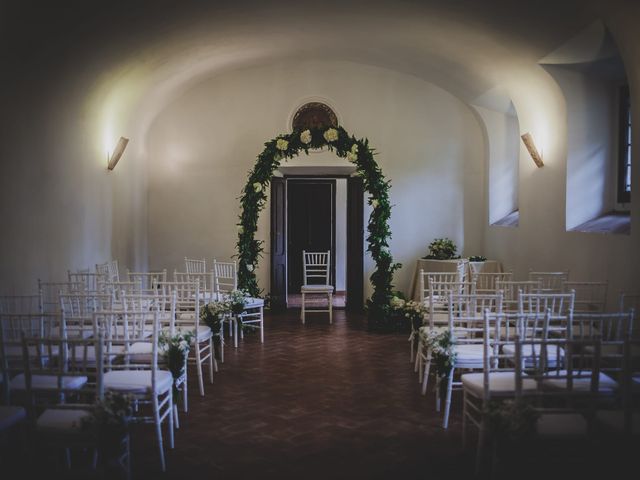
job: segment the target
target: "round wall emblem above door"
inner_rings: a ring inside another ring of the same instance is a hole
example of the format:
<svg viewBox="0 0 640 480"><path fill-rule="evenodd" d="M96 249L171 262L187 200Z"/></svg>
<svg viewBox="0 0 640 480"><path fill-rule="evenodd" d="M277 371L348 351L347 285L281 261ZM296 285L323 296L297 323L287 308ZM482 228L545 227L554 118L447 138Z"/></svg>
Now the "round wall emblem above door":
<svg viewBox="0 0 640 480"><path fill-rule="evenodd" d="M295 130L300 131L312 128L316 128L321 129L331 127L337 127L338 125L337 117L335 113L330 107L323 103L319 102L310 102L301 106L296 112L292 121L292 128Z"/></svg>

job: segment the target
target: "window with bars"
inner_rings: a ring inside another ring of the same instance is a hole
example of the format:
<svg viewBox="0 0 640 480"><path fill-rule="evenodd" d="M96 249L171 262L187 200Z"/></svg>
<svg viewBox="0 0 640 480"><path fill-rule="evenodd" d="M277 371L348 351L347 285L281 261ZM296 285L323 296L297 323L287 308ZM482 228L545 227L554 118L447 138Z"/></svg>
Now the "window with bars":
<svg viewBox="0 0 640 480"><path fill-rule="evenodd" d="M631 133L632 129L631 120L631 106L628 86L623 86L620 92L620 134L619 155L618 178L618 203L629 203L631 194L631 144L632 138Z"/></svg>

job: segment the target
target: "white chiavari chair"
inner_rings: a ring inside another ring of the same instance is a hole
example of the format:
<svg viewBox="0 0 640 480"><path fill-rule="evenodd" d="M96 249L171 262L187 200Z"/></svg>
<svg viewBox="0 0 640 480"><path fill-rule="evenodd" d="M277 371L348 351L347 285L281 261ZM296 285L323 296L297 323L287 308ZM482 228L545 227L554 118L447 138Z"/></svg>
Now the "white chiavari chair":
<svg viewBox="0 0 640 480"><path fill-rule="evenodd" d="M550 309L550 318L549 331L561 336L565 336L571 333L566 330L571 327L574 308L575 296L575 292L571 291L567 293L533 293L531 294L519 293L518 297L519 301L519 313L542 314Z"/></svg>
<svg viewBox="0 0 640 480"><path fill-rule="evenodd" d="M302 253L303 259L303 284L301 288L302 301L301 316L301 320L304 325L307 312L329 312L329 323L332 324L333 294L334 287L330 284L331 268L331 252L306 252L304 249ZM309 309L307 306L308 295L319 295L327 297L327 308L315 308Z"/></svg>
<svg viewBox="0 0 640 480"><path fill-rule="evenodd" d="M500 290L499 286L499 282L512 281L512 272L492 272L490 273L479 272L471 274L471 282L476 284L476 293L482 295L491 295L495 294Z"/></svg>
<svg viewBox="0 0 640 480"><path fill-rule="evenodd" d="M528 274L528 280L533 281L539 281L541 285L541 292L546 293L563 293L563 282L569 281L569 271L556 271L552 272L540 271L534 271L530 270Z"/></svg>
<svg viewBox="0 0 640 480"><path fill-rule="evenodd" d="M186 280L188 282L193 282L197 280L200 286L200 292L201 300L206 303L218 299L217 295L215 294L214 279L214 275L213 270L209 272L193 273L188 273Z"/></svg>
<svg viewBox="0 0 640 480"><path fill-rule="evenodd" d="M112 260L104 263L95 265L95 270L97 274L104 275L107 279L108 282L118 282L120 281L118 261L116 260Z"/></svg>
<svg viewBox="0 0 640 480"><path fill-rule="evenodd" d="M260 334L260 342L264 344L264 300L260 298L246 297L244 309L239 315L242 326L239 333L240 339L244 339L244 329L249 328L258 329ZM234 339L234 344L236 348L238 345L238 332L235 332ZM235 325L237 329L237 321Z"/></svg>
<svg viewBox="0 0 640 480"><path fill-rule="evenodd" d="M607 298L608 282L583 282L565 281L563 284L563 293L575 292L574 312L582 312L589 313L604 312Z"/></svg>
<svg viewBox="0 0 640 480"><path fill-rule="evenodd" d="M626 312L632 309L638 314L635 317L635 322L633 328L633 338L640 338L640 293L634 293L622 292L619 297L619 305L618 307L620 312Z"/></svg>
<svg viewBox="0 0 640 480"><path fill-rule="evenodd" d="M68 283L79 283L83 285L83 290L89 292L100 292L104 284L108 282L109 278L106 274L86 272L74 272L68 271Z"/></svg>
<svg viewBox="0 0 640 480"><path fill-rule="evenodd" d="M221 301L228 294L237 289L237 262L219 262L214 257L213 262L214 288L214 298ZM224 331L224 323L228 323L229 335L233 336L233 328L235 319L230 315L222 319L222 326L221 324L222 334L220 337L221 347L221 361L224 361L223 353Z"/></svg>
<svg viewBox="0 0 640 480"><path fill-rule="evenodd" d="M185 269L187 273L207 273L206 263L206 259L197 259L189 258L185 257Z"/></svg>
<svg viewBox="0 0 640 480"><path fill-rule="evenodd" d="M105 341L104 356L104 366L105 370L103 382L105 391L112 391L133 396L138 404L150 404L152 412L150 416L140 414L135 417L138 422L155 424L162 472L166 471L166 466L163 443L162 424L165 418L168 422L169 448L174 448L173 378L171 372L158 368L158 328L159 324L157 310L151 316L147 310L137 312L127 311L98 312L94 314L95 329L103 334ZM149 362L137 362L136 352L131 350L132 345L142 343L150 343L151 357ZM151 336L145 336L140 332L152 331Z"/></svg>
<svg viewBox="0 0 640 480"><path fill-rule="evenodd" d="M213 337L221 332L212 332L209 326L200 323L200 310L204 304L199 291L199 281L190 282L166 282L158 285L162 292L175 292L175 318L174 327L176 331L189 331L193 333L192 345L194 352L193 358L189 355L189 363L195 364L198 377L199 393L204 397L204 387L203 364L208 363L210 384L213 383L213 373L218 370L217 362L214 355Z"/></svg>
<svg viewBox="0 0 640 480"><path fill-rule="evenodd" d="M450 294L449 299L449 313L448 330L450 338L455 339L456 358L454 364L449 373L446 383L445 408L443 418L443 429L448 428L448 424L453 387L459 388L463 387L461 381L455 381L456 370L462 373L475 370L482 370L484 366L484 316L486 311L498 315L502 314L502 293L493 295L460 295ZM439 410L441 385L439 381L436 386L436 400L437 410ZM428 374L425 368L425 377L422 389L426 391L426 386ZM428 363L431 358L431 351L428 355Z"/></svg>
<svg viewBox="0 0 640 480"><path fill-rule="evenodd" d="M516 386L514 363L512 355L506 355L503 351L503 345L514 344L522 322L537 322L539 317L544 317L538 314L526 315L515 313L508 313L496 314L486 310L484 314L483 349L483 368L481 372L464 373L461 377L463 392L463 410L462 433L463 448L467 445L469 424L475 426L479 431L476 450L476 473L480 472L484 452L489 434L489 420L486 414L490 405L514 398ZM535 381L524 379L522 383L522 391L535 391Z"/></svg>
<svg viewBox="0 0 640 480"><path fill-rule="evenodd" d="M0 434L7 432L26 420L26 411L24 407L16 405L12 405L10 399L10 389L9 385L10 379L10 375L8 359L5 354L2 330L0 327L0 387L2 394L0 406Z"/></svg>
<svg viewBox="0 0 640 480"><path fill-rule="evenodd" d="M165 269L161 271L151 272L135 272L127 271L127 278L129 282L137 283L140 287L141 294L151 294L157 291L156 284L167 281L167 270Z"/></svg>
<svg viewBox="0 0 640 480"><path fill-rule="evenodd" d="M43 311L42 304L42 300L40 294L34 295L12 295L0 296L0 313L9 313L32 314L40 313Z"/></svg>
<svg viewBox="0 0 640 480"><path fill-rule="evenodd" d="M63 322L65 326L68 338L72 338L76 337L89 338L94 334L93 321L93 313L97 311L110 311L114 309L115 301L114 293L82 292L84 293L75 293L59 294L59 300Z"/></svg>
<svg viewBox="0 0 640 480"><path fill-rule="evenodd" d="M60 298L60 294L83 293L84 289L84 285L80 283L58 282L43 282L38 278L38 289L41 300L42 309L44 313L61 313Z"/></svg>
<svg viewBox="0 0 640 480"><path fill-rule="evenodd" d="M102 369L102 338L89 339L45 339L37 337L28 337L23 334L22 339L25 371L24 378L27 407L39 443L45 444L47 449L64 448L67 465L70 468L70 449L92 447L97 454L95 440L91 434L82 429L82 421L90 415L90 411L97 400L102 397L103 380ZM57 354L62 351L58 362L47 362L46 359ZM86 353L89 347L98 353L91 361Z"/></svg>
<svg viewBox="0 0 640 480"><path fill-rule="evenodd" d="M503 292L504 311L507 313L517 313L519 310L519 297L520 293L528 294L539 293L542 289L540 280L526 281L515 281L496 279L496 288Z"/></svg>
<svg viewBox="0 0 640 480"><path fill-rule="evenodd" d="M428 314L425 320L430 330L439 326L444 327L448 325L449 315L449 295L475 294L475 283L460 281L451 281L452 278L463 278L456 274L446 273L439 273L435 276L431 276L427 277L428 293L426 300L421 298L421 302L427 306L428 310ZM422 383L423 373L423 368L426 358L421 335L414 335L413 339L418 338L418 342L417 353L414 365L414 371L418 372L418 381Z"/></svg>
<svg viewBox="0 0 640 480"><path fill-rule="evenodd" d="M219 262L214 257L213 262L214 284L214 290L219 296L237 289L237 261L229 262Z"/></svg>

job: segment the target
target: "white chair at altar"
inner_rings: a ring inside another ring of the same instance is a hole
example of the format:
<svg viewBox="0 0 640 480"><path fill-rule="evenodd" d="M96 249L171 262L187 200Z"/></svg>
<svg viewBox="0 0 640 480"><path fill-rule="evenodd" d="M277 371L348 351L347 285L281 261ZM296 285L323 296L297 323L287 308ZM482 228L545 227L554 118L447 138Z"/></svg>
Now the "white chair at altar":
<svg viewBox="0 0 640 480"><path fill-rule="evenodd" d="M329 323L332 323L333 292L334 288L330 283L330 251L322 252L307 252L303 250L303 284L301 288L302 299L301 320L304 325L307 312L329 312ZM326 296L328 304L326 309L322 308L318 308L308 309L307 303L309 295L315 295Z"/></svg>

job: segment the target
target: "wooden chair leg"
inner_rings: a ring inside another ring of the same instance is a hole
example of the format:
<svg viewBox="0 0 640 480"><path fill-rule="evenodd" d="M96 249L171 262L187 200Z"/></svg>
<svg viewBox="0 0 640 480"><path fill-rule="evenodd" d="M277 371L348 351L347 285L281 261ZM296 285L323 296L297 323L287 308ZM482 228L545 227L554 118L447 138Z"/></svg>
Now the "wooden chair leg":
<svg viewBox="0 0 640 480"><path fill-rule="evenodd" d="M452 391L453 377L454 369L452 368L449 374L448 379L447 390L446 394L445 407L443 419L443 428L446 429L448 428L448 423L449 419Z"/></svg>
<svg viewBox="0 0 640 480"><path fill-rule="evenodd" d="M153 407L153 413L157 439L160 457L161 468L162 472L166 472L166 466L163 445L162 433L158 401L158 397L154 394Z"/></svg>
<svg viewBox="0 0 640 480"><path fill-rule="evenodd" d="M196 367L198 378L200 396L204 396L203 374L202 369L201 354L199 346L196 340L195 346L196 360Z"/></svg>
<svg viewBox="0 0 640 480"><path fill-rule="evenodd" d="M332 306L333 308L332 299L332 293L329 293L328 295L329 309L329 323L332 324Z"/></svg>
<svg viewBox="0 0 640 480"><path fill-rule="evenodd" d="M302 293L302 301L301 314L301 318L302 324L305 324L305 293Z"/></svg>

